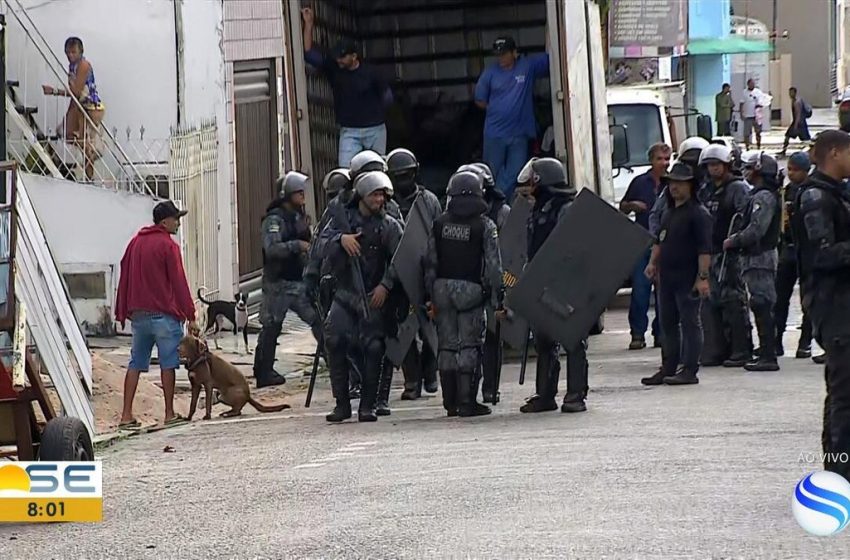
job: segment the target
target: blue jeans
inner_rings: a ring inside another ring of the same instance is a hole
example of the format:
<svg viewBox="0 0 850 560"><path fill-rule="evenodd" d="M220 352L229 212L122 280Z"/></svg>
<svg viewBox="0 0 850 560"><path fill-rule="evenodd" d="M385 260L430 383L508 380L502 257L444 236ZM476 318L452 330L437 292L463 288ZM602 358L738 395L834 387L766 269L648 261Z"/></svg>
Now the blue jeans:
<svg viewBox="0 0 850 560"><path fill-rule="evenodd" d="M387 132L385 124L381 124L376 126L361 128L341 127L339 137L339 147L338 162L340 167L348 168L354 155L364 150L372 150L383 156L386 152Z"/></svg>
<svg viewBox="0 0 850 560"><path fill-rule="evenodd" d="M509 138L498 138L485 136L483 144L483 158L490 168L495 178L496 187L506 196L506 200L510 203L517 183L517 176L527 161L528 157L528 138L524 136Z"/></svg>
<svg viewBox="0 0 850 560"><path fill-rule="evenodd" d="M132 334L132 342L129 369L139 371L149 371L153 345L157 346L160 369L165 370L178 368L180 364L178 353L178 345L184 334L182 322L176 318L162 313L135 312L131 318Z"/></svg>
<svg viewBox="0 0 850 560"><path fill-rule="evenodd" d="M648 317L652 288L652 282L644 274L645 269L649 262L651 250L648 250L645 254L636 264L632 274L632 288L628 318L630 327L630 331L633 336L644 336L649 326ZM659 325L658 296L656 291L655 312L655 317L652 323L652 333L656 338L659 334L658 329Z"/></svg>

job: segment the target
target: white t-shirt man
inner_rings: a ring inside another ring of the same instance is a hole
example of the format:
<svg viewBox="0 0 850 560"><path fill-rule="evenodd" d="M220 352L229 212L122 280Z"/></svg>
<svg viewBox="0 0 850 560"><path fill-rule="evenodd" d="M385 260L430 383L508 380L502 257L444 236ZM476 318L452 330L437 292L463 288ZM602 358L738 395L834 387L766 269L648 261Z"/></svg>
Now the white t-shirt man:
<svg viewBox="0 0 850 560"><path fill-rule="evenodd" d="M741 114L743 118L755 118L756 114L756 105L763 105L762 101L764 97L764 93L759 88L755 87L751 90L749 89L745 89L743 94Z"/></svg>

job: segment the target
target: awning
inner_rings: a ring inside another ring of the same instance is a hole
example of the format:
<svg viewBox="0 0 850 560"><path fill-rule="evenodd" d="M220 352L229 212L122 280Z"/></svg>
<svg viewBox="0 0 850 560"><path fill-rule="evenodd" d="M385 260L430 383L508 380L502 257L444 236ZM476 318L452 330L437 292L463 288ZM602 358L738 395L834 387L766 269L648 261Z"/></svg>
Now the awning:
<svg viewBox="0 0 850 560"><path fill-rule="evenodd" d="M769 52L773 50L769 41L749 39L742 36L732 35L725 38L716 38L694 39L689 42L687 49L689 55L709 55Z"/></svg>

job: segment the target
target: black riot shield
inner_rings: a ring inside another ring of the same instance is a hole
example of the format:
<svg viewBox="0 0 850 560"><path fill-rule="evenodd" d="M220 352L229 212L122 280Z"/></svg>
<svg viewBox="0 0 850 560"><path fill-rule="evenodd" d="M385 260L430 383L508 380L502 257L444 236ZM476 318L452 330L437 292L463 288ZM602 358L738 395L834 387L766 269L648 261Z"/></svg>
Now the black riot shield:
<svg viewBox="0 0 850 560"><path fill-rule="evenodd" d="M589 190L585 188L567 209L564 218L555 228L528 266L511 294L511 308L527 319L534 329L538 329L559 342L566 348L572 348L586 337L610 300L652 242L651 235Z"/></svg>
<svg viewBox="0 0 850 560"><path fill-rule="evenodd" d="M527 224L533 205L529 199L518 195L514 201L509 214L499 234L500 250L503 268L503 278L506 291L505 307L512 308L512 292L523 272L527 259ZM510 314L501 324L501 338L515 349L521 349L524 345L528 330L527 320L517 314ZM494 330L495 323L488 314L488 320L491 330Z"/></svg>
<svg viewBox="0 0 850 560"><path fill-rule="evenodd" d="M436 330L433 323L424 315L424 271L423 262L426 254L428 239L432 225L430 220L426 218L427 214L422 196L417 196L407 217L402 238L392 259L392 264L410 303L410 311L407 317L399 326L399 333L395 341L387 339L387 355L394 364L400 365L418 330L434 349L438 348Z"/></svg>

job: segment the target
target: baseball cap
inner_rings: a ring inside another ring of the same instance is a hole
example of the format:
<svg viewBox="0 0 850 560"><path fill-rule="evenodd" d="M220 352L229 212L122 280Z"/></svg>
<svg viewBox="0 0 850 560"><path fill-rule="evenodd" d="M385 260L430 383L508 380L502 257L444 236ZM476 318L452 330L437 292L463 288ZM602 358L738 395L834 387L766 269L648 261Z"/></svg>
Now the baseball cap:
<svg viewBox="0 0 850 560"><path fill-rule="evenodd" d="M153 221L156 225L166 218L175 217L181 217L186 215L189 211L178 209L172 200L167 200L157 204L153 210Z"/></svg>
<svg viewBox="0 0 850 560"><path fill-rule="evenodd" d="M507 36L505 37L500 37L495 40L493 44L493 49L496 55L500 55L517 49L516 43L512 37Z"/></svg>
<svg viewBox="0 0 850 560"><path fill-rule="evenodd" d="M338 41L334 47L332 52L334 57L338 59L350 54L355 54L357 51L356 45L354 41L350 39L343 39Z"/></svg>

